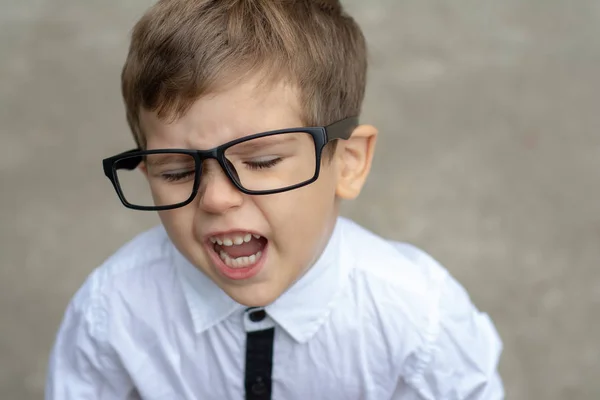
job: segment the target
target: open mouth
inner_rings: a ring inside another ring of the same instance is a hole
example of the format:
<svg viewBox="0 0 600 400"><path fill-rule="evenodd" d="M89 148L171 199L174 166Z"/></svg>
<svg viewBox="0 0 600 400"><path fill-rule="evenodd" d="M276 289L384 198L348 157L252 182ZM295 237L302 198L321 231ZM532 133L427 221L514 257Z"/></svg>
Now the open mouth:
<svg viewBox="0 0 600 400"><path fill-rule="evenodd" d="M263 256L268 240L260 235L247 232L236 232L238 233L209 237L213 250L226 267L233 269L242 269L251 268L259 263Z"/></svg>

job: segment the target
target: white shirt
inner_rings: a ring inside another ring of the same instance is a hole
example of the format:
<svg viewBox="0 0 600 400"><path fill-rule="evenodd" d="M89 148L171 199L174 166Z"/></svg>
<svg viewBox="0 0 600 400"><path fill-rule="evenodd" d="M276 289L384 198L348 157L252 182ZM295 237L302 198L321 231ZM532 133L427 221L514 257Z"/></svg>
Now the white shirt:
<svg viewBox="0 0 600 400"><path fill-rule="evenodd" d="M176 250L161 226L145 232L119 250L91 275L69 305L51 356L46 391L46 400L125 399L164 400L245 399L244 381L247 333L275 327L272 366L272 400L316 400L502 399L504 394L497 367L502 345L491 320L473 306L463 288L430 256L407 244L387 241L340 216L330 241L316 264L295 284L264 310L268 317L253 323L245 306L236 303Z"/></svg>

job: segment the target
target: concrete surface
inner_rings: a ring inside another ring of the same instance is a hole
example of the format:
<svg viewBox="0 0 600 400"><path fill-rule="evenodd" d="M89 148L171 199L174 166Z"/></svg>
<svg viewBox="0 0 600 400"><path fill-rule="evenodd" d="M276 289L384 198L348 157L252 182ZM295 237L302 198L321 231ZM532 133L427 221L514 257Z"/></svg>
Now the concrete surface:
<svg viewBox="0 0 600 400"><path fill-rule="evenodd" d="M363 26L371 46L371 73L364 118L381 129L376 165L364 194L356 203L347 204L343 212L381 234L420 245L439 259L467 287L478 306L492 315L506 344L501 367L510 399L599 399L600 395L600 46L600 3L596 0L373 0L345 2ZM119 75L127 45L127 33L150 0L0 0L0 399L35 400L42 396L48 352L68 300L89 272L129 238L158 221L154 216L123 209L102 173L100 159L132 146L119 95Z"/></svg>

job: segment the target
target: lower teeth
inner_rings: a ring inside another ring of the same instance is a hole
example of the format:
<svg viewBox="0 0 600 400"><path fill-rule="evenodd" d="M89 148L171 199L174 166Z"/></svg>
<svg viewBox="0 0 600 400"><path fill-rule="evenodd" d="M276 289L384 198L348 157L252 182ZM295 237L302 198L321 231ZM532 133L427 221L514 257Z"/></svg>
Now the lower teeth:
<svg viewBox="0 0 600 400"><path fill-rule="evenodd" d="M244 257L239 257L234 259L229 256L225 251L221 250L220 253L220 258L224 261L227 266L234 268L240 268L249 266L255 263L262 256L262 252L260 251L250 256Z"/></svg>

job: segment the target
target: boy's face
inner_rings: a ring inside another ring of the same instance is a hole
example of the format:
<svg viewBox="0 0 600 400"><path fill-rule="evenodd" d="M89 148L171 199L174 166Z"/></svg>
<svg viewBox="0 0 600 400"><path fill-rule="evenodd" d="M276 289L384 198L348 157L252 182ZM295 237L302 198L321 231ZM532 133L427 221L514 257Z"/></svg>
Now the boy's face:
<svg viewBox="0 0 600 400"><path fill-rule="evenodd" d="M160 212L160 217L170 237L179 251L237 302L247 306L263 306L272 302L297 280L314 262L325 246L338 214L338 201L340 176L348 176L348 166L342 160L352 160L351 156L341 158L338 153L331 162L324 161L317 181L301 188L277 194L253 196L241 193L229 180L215 159L204 163L199 191L193 202L186 206L172 210ZM288 86L280 85L268 91L258 89L252 80L243 84L199 99L185 115L172 123L159 120L154 113L142 112L141 123L147 138L148 149L186 148L191 149L210 149L237 138L260 132L301 126L297 97L293 89ZM241 247L232 242L240 242L240 238L246 240ZM236 258L245 262L231 261Z"/></svg>

